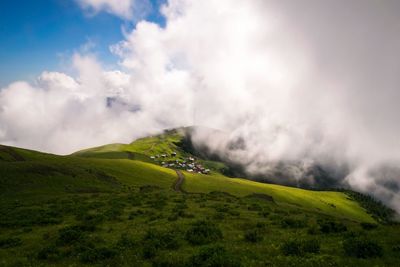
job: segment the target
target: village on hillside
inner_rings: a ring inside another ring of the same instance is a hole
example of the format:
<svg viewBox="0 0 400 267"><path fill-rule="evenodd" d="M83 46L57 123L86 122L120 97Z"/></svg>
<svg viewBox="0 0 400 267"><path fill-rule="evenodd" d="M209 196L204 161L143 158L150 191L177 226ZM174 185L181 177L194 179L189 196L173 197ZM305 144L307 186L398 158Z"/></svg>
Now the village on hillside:
<svg viewBox="0 0 400 267"><path fill-rule="evenodd" d="M176 159L177 153L173 152L169 154L165 153L163 154L159 154L149 157L153 160L160 165L167 168L186 170L186 171L195 173L204 174L209 174L211 169L207 169L204 167L192 157L189 157L181 159Z"/></svg>

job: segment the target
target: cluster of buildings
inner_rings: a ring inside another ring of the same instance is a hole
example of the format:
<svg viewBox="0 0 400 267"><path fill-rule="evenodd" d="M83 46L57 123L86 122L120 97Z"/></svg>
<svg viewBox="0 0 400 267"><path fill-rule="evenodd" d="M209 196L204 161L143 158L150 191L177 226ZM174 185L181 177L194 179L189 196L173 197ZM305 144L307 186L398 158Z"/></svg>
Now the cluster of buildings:
<svg viewBox="0 0 400 267"><path fill-rule="evenodd" d="M160 154L153 156L149 157L153 160L161 165L161 166L169 168L185 170L189 172L205 174L209 174L211 169L207 169L203 167L200 163L196 162L196 158L190 157L182 159L176 159L174 158L178 155L175 151L170 154Z"/></svg>

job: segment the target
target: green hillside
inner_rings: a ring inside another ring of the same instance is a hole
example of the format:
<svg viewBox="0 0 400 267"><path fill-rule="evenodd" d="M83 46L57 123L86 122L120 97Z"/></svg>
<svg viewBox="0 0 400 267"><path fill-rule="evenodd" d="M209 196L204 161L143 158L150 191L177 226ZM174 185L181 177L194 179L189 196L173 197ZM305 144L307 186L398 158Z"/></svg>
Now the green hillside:
<svg viewBox="0 0 400 267"><path fill-rule="evenodd" d="M1 184L0 182L1 197L6 199L10 196L29 195L37 196L35 194L57 195L61 193L89 192L111 192L122 188L131 186L152 185L165 188L169 188L176 178L176 174L173 170L160 167L156 165L138 161L119 159L112 160L106 159L100 159L82 158L70 156L61 156L53 155L27 150L7 147L7 151L13 151L14 155L19 155L20 159L16 160L7 156L9 152L1 152L0 169Z"/></svg>
<svg viewBox="0 0 400 267"><path fill-rule="evenodd" d="M140 139L130 144L114 144L81 151L69 156L60 156L0 145L0 266L274 266L399 266L400 227L396 224L385 221L374 211L386 209L378 203L355 200L347 193L311 191L276 185L264 184L242 179L228 178L218 172L221 163L199 159L195 161L212 167L212 173L208 175L190 173L183 170L182 186L177 186L178 176L174 169L161 167L159 162L151 156L168 153L166 160L184 159L193 156L179 147L182 136L179 132L168 132L163 135ZM363 207L376 207L366 211Z"/></svg>
<svg viewBox="0 0 400 267"><path fill-rule="evenodd" d="M198 160L214 170L213 175L192 174L185 172L186 179L184 185L184 189L189 192L199 192L206 193L214 191L226 192L238 196L245 196L254 193L260 193L270 195L278 202L294 205L306 209L339 217L362 221L374 221L358 204L353 201L349 200L346 194L338 192L321 192L305 190L295 188L276 185L259 183L243 179L228 178L219 173L218 170L224 167L222 163L203 160ZM180 159L191 155L186 152L178 145L181 141L183 137L182 131L176 131L172 130L162 134L154 136L139 139L129 144L112 144L81 151L73 154L77 156L99 158L117 158L129 158L129 153L135 153L139 159L158 164L157 160L151 160L150 157L154 155L163 154L171 155L174 151L178 155L167 158L171 160Z"/></svg>
<svg viewBox="0 0 400 267"><path fill-rule="evenodd" d="M150 157L159 154L166 154L171 155L172 151L177 153L176 159L188 155L176 145L182 140L182 134L177 131L172 131L172 132L159 135L142 138L135 141L129 144L111 144L93 148L86 149L75 153L72 155L83 157L106 158L114 159L119 158L130 159L134 159L146 161L151 161Z"/></svg>
<svg viewBox="0 0 400 267"><path fill-rule="evenodd" d="M259 193L268 195L272 197L277 204L288 204L299 208L326 214L341 218L345 218L358 221L362 221L373 222L374 220L357 203L349 199L346 194L339 192L313 191L277 185L260 183L238 178L228 178L221 175L211 175L193 174L185 173L186 179L184 185L184 189L190 192L201 192L206 193L214 191L223 191L238 196L243 196L250 195L254 193Z"/></svg>

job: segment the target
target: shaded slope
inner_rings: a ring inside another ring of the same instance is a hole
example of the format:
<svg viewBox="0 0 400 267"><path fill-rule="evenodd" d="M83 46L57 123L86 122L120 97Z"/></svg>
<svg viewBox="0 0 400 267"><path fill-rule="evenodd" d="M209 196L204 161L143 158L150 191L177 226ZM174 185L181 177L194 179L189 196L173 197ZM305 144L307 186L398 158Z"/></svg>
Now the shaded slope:
<svg viewBox="0 0 400 267"><path fill-rule="evenodd" d="M92 159L68 156L60 156L9 147L25 159L24 161L0 161L0 198L7 199L8 197L27 196L56 195L64 193L107 192L120 189L127 186L154 185L165 188L169 188L175 179L176 175L174 171L139 161L126 160Z"/></svg>

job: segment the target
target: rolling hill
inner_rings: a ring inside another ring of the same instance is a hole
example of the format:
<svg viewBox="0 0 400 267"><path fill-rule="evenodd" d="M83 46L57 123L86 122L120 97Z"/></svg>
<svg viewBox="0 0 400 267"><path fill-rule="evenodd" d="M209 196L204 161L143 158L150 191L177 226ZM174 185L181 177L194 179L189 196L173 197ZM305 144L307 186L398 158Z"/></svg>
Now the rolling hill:
<svg viewBox="0 0 400 267"><path fill-rule="evenodd" d="M0 266L76 265L123 266L285 266L329 266L341 266L354 264L394 266L398 263L400 227L389 220L392 211L372 199L349 192L307 190L228 177L223 174L227 167L224 163L191 153L183 144L184 132L179 129L164 132L163 134L139 139L129 144L112 144L79 151L67 157L0 145ZM202 174L180 165L192 157L194 164L210 169L209 174ZM172 163L177 164L168 168L162 167ZM363 258L371 258L367 263ZM180 173L182 180L178 184Z"/></svg>

